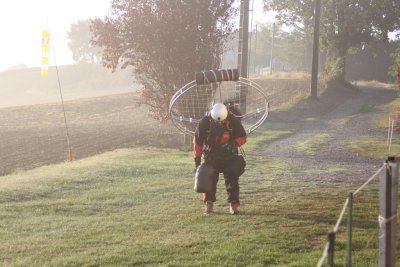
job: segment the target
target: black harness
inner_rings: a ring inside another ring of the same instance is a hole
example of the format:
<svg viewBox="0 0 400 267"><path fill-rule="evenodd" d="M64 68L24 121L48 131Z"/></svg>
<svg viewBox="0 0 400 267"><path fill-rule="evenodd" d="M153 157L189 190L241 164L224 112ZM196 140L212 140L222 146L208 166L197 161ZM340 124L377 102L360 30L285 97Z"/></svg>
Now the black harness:
<svg viewBox="0 0 400 267"><path fill-rule="evenodd" d="M209 128L207 131L207 136L205 140L204 155L205 162L210 164L219 171L223 171L227 166L233 155L238 154L237 148L233 148L232 130L229 126L229 124L221 123L215 123L210 118L209 124ZM227 144L220 144L224 133L229 133L229 139Z"/></svg>

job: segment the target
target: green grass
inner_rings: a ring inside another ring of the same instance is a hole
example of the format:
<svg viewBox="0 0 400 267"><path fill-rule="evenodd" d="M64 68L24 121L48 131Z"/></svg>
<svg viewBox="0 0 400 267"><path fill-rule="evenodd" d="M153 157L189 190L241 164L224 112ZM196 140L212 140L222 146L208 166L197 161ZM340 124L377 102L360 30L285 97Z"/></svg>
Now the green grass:
<svg viewBox="0 0 400 267"><path fill-rule="evenodd" d="M266 125L261 127L251 134L251 138L248 138L248 142L246 143L245 150L251 151L255 151L260 149L269 143L280 139L288 136L296 132L299 128L299 124L293 123L283 123L271 122Z"/></svg>
<svg viewBox="0 0 400 267"><path fill-rule="evenodd" d="M361 155L369 156L378 159L386 158L389 155L400 155L400 142L394 137L389 149L387 138L380 138L365 136L361 136L358 140L350 142L348 145L348 147L356 151ZM400 109L400 98L396 98L384 107L388 112L383 113L378 117L374 123L378 129L379 128L388 129L389 125L389 119L396 120L396 118ZM358 113L364 112L368 112L373 106L369 104L365 104ZM343 124L347 123L355 114L353 115L342 119Z"/></svg>
<svg viewBox="0 0 400 267"><path fill-rule="evenodd" d="M347 146L357 152L358 154L371 157L377 159L383 159L390 155L398 156L400 153L400 141L394 137L389 145L387 138L379 138L366 136L362 136L354 141L350 142ZM383 115L379 116L377 120L375 121L376 127L383 128L388 128L389 122L389 118L395 119L397 113L400 108L400 97L390 102L386 107L389 113L384 113Z"/></svg>
<svg viewBox="0 0 400 267"><path fill-rule="evenodd" d="M193 163L191 153L175 150L149 149L131 149L114 151L86 159L46 167L2 177L0 185L0 263L4 266L222 266L315 266L322 253L327 233L335 223L348 191L356 189L359 185L346 182L312 181L300 180L290 175L291 167L286 163L273 158L265 159L248 154L246 172L241 178L241 213L238 217L229 215L222 180L219 184L215 214L206 217L202 213L201 196L193 191ZM357 219L355 223L357 266L367 266L376 259L376 244L371 247L366 244L372 236L376 237L377 211L375 206L377 192L371 190L355 209ZM344 228L339 234L336 254L338 259L344 258Z"/></svg>
<svg viewBox="0 0 400 267"><path fill-rule="evenodd" d="M247 153L246 173L240 178L241 192L241 213L237 216L229 215L222 177L219 182L215 214L204 216L202 210L201 195L194 192L193 158L190 151L167 149L144 148L117 150L85 159L48 166L0 177L0 266L6 266L293 266L316 266L326 243L326 234L333 229L348 193L357 189L363 181L319 179L308 179L307 174L318 172L323 178L331 173L344 171L340 166L319 170L313 168L293 169L290 162L256 156L256 152L274 141L292 134L302 125L273 122L259 128L249 139L244 148ZM379 204L377 180L375 180L355 197L353 229L353 266L378 266L378 224ZM380 159L388 153L384 150L386 140L363 138L349 145L363 154L370 154ZM337 266L343 266L346 249L346 213L336 237L335 262ZM318 146L329 141L329 135L321 134L298 144L298 150L308 153L315 153ZM393 155L399 153L400 143L394 140L392 146Z"/></svg>
<svg viewBox="0 0 400 267"><path fill-rule="evenodd" d="M318 150L320 145L327 143L330 139L330 138L329 134L316 134L310 138L296 144L295 149L300 152L302 152L308 155L314 155L316 154Z"/></svg>
<svg viewBox="0 0 400 267"><path fill-rule="evenodd" d="M307 98L308 96L308 94L304 92L291 96L291 98L286 102L281 104L276 107L275 106L272 110L276 112L278 111L285 110L293 108L302 100Z"/></svg>
<svg viewBox="0 0 400 267"><path fill-rule="evenodd" d="M369 156L377 159L381 159L385 158L389 155L400 155L400 140L394 138L390 146L390 152L389 150L389 146L386 139L367 137L361 137L356 141L354 141L348 144L349 147L361 154Z"/></svg>
<svg viewBox="0 0 400 267"><path fill-rule="evenodd" d="M364 103L360 108L360 109L353 112L352 114L342 118L340 121L340 125L344 125L348 123L349 123L349 121L355 118L359 115L363 113L367 113L372 111L371 110L375 107L373 104L368 103Z"/></svg>
<svg viewBox="0 0 400 267"><path fill-rule="evenodd" d="M377 121L377 127L388 129L389 125L389 117L391 120L395 120L400 110L400 98L398 97L393 101L386 105L388 112L381 115Z"/></svg>

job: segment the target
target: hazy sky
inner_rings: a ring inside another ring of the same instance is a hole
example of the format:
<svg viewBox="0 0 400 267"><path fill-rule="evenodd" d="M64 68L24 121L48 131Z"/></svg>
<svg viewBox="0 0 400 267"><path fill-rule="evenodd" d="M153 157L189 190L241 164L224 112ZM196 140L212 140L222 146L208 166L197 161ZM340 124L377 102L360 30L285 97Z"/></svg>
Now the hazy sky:
<svg viewBox="0 0 400 267"><path fill-rule="evenodd" d="M0 71L3 71L10 67L22 64L32 67L39 67L41 63L41 46L42 30L47 29L51 31L51 39L52 45L50 53L50 61L49 65L54 65L53 51L55 51L55 57L58 65L73 64L72 56L67 44L67 32L70 28L70 25L80 19L85 19L98 17L103 18L108 12L111 0L2 0L0 3L0 31L2 38L0 53ZM272 18L262 14L262 0L254 0L254 15L253 24L258 23L270 22ZM250 7L252 7L252 0L250 0Z"/></svg>

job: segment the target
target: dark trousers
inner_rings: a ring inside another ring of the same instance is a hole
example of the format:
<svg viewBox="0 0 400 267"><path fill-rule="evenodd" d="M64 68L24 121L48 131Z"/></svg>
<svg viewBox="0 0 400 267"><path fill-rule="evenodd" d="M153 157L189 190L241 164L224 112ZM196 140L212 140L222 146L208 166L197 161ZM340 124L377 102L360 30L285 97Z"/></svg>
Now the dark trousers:
<svg viewBox="0 0 400 267"><path fill-rule="evenodd" d="M239 203L239 177L230 175L226 172L222 172L224 176L225 183L225 187L228 195L228 203ZM216 200L216 193L217 185L219 178L219 173L216 173L213 180L214 181L212 193L205 193L203 197L204 202L208 201L215 202Z"/></svg>

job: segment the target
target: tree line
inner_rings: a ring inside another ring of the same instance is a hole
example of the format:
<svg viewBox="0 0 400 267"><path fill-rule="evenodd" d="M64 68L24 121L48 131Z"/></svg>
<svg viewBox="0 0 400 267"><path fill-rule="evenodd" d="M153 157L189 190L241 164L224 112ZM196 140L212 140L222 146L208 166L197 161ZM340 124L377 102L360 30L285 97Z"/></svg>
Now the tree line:
<svg viewBox="0 0 400 267"><path fill-rule="evenodd" d="M152 116L162 121L168 120L168 106L171 95L184 84L194 79L195 72L205 70L220 68L222 55L226 48L226 44L238 28L235 18L238 14L238 4L233 0L112 0L109 13L104 18L82 21L72 24L68 36L70 41L69 46L76 62L99 62L113 71L117 69L130 67L136 80L143 85L141 96L142 102L150 107ZM349 53L353 53L365 47L389 42L389 33L400 31L400 1L388 0L323 0L321 10L320 40L321 48L326 51L329 71L335 74L330 79L345 81L345 58ZM314 13L314 0L264 0L264 10L275 10L277 25L290 27L291 31L284 31L277 27L275 45L280 48L277 57L291 68L298 70L306 70L309 59L306 52L307 47L311 47ZM257 55L250 59L256 65L262 65L273 58L269 56L272 28L263 26L257 33L257 41L252 37L251 42L257 42ZM400 61L400 47L394 56L394 64L390 71L393 76Z"/></svg>

